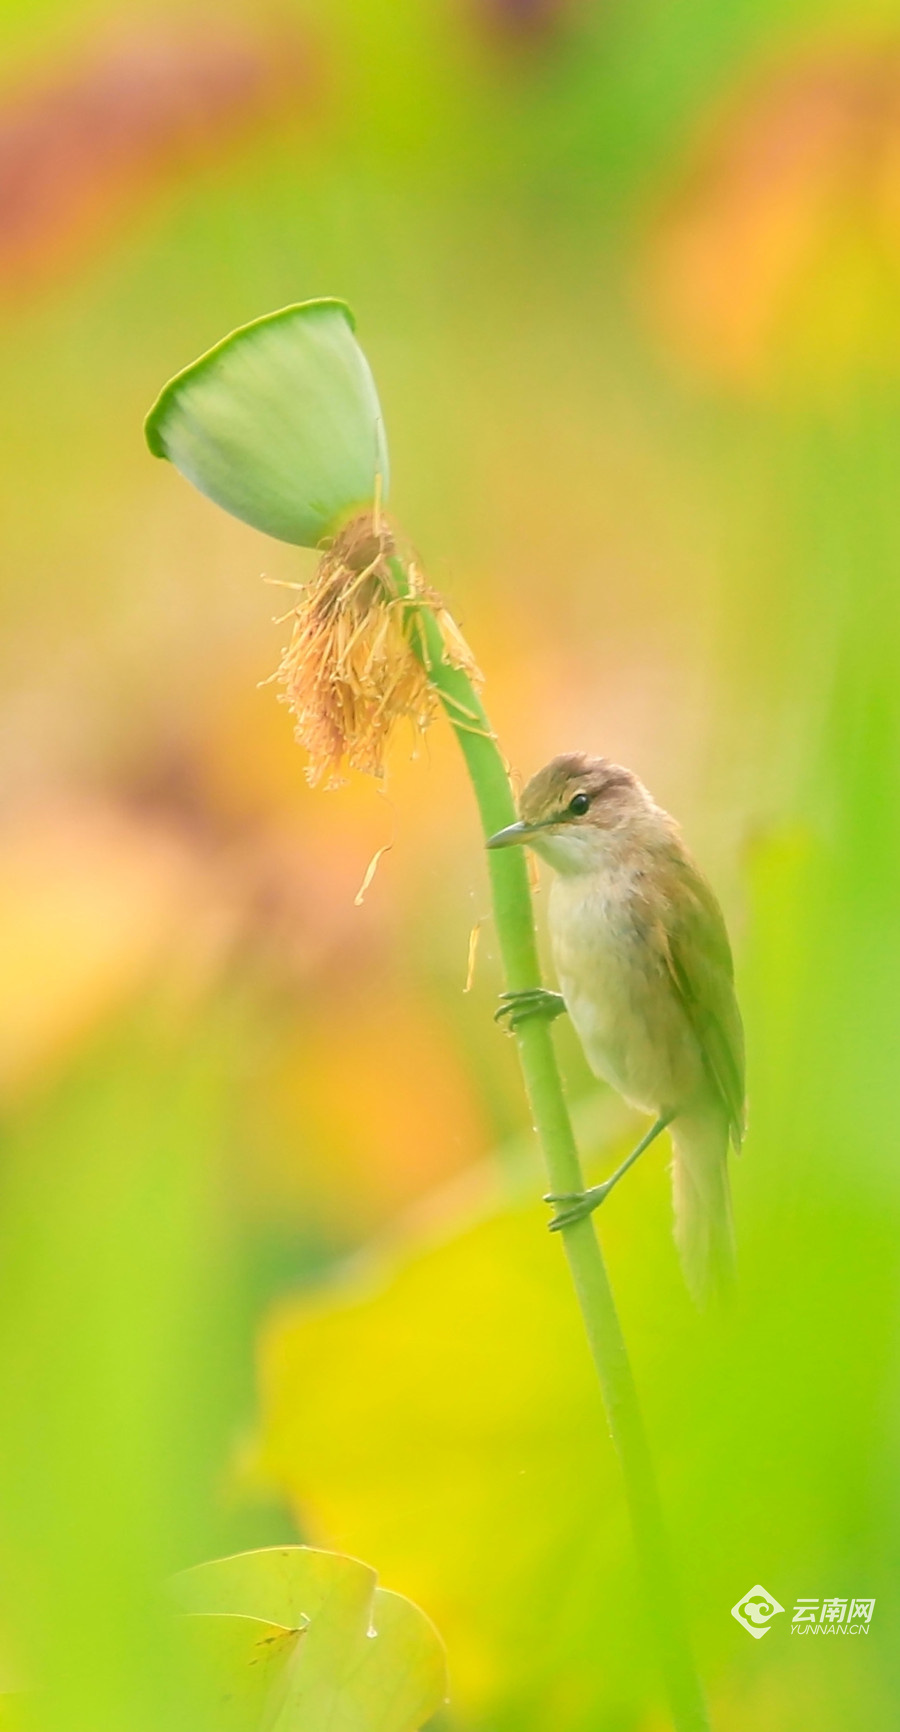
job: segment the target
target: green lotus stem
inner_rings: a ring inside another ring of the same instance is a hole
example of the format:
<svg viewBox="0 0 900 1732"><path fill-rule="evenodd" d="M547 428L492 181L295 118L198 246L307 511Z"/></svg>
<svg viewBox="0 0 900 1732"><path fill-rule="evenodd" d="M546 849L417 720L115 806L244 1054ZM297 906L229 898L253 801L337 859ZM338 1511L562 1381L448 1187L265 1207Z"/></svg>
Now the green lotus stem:
<svg viewBox="0 0 900 1732"><path fill-rule="evenodd" d="M610 1430L620 1460L628 1505L675 1732L709 1732L708 1716L676 1590L653 1465L628 1354L593 1219L588 1217L563 1230L562 1239L600 1384ZM413 641L460 744L487 837L516 819L517 813L507 770L479 696L467 675L447 662L439 623L427 606L415 603ZM585 1188L581 1165L548 1024L537 1017L521 1022L515 1032L526 1091L553 1192L575 1192ZM522 850L503 850L488 854L495 923L508 987L515 991L541 986L541 980L527 864ZM390 567L400 593L409 593L409 583L400 561L393 557Z"/></svg>

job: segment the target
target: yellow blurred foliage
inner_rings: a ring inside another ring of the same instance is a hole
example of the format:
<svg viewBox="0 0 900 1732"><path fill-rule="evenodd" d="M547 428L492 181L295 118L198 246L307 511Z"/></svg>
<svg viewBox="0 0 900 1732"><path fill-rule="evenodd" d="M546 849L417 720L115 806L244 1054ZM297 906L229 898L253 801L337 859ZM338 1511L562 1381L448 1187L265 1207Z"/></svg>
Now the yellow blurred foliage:
<svg viewBox="0 0 900 1732"><path fill-rule="evenodd" d="M290 1498L312 1540L378 1558L384 1578L427 1610L447 1639L454 1701L467 1723L488 1724L501 1703L542 1701L542 1726L577 1725L630 1686L639 1694L644 1667L634 1646L634 1607L626 1516L618 1490L616 1466L563 1261L534 1207L489 1216L450 1236L447 1221L387 1261L368 1260L336 1293L279 1307L266 1326L261 1342L262 1470Z"/></svg>

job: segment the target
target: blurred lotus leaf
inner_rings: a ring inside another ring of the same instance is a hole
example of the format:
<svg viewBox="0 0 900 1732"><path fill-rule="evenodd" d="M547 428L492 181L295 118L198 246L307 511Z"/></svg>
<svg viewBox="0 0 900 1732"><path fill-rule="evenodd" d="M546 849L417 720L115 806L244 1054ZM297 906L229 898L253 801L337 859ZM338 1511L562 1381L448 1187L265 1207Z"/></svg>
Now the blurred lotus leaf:
<svg viewBox="0 0 900 1732"><path fill-rule="evenodd" d="M207 1711L201 1723L215 1725L217 1732L255 1732L258 1728L276 1723L284 1702L287 1666L305 1632L303 1628L293 1629L252 1617L225 1615L190 1615L185 1621L191 1658L198 1670L201 1700Z"/></svg>
<svg viewBox="0 0 900 1732"><path fill-rule="evenodd" d="M214 1721L218 1732L302 1732L327 1725L331 1732L414 1732L440 1707L447 1693L443 1646L431 1622L409 1600L378 1587L376 1572L356 1560L336 1553L291 1546L252 1551L197 1566L176 1577L176 1596L184 1609L201 1672L214 1696Z"/></svg>
<svg viewBox="0 0 900 1732"><path fill-rule="evenodd" d="M380 405L369 365L355 338L353 318L345 304L332 298L291 305L235 331L167 383L146 419L145 432L151 452L172 462L200 491L235 516L281 541L315 548L355 510L388 493L388 457Z"/></svg>

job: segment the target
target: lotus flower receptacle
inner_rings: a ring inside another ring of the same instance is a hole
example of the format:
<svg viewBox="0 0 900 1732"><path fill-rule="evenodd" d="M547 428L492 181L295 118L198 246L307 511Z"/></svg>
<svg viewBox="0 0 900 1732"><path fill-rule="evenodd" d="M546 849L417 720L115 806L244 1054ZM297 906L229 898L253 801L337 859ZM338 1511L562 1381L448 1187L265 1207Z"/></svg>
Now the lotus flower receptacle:
<svg viewBox="0 0 900 1732"><path fill-rule="evenodd" d="M335 534L350 516L388 494L388 455L379 399L368 362L355 337L353 316L342 300L320 299L286 307L236 330L167 383L147 417L144 430L151 452L172 462L200 491L235 516L281 541L314 548Z"/></svg>

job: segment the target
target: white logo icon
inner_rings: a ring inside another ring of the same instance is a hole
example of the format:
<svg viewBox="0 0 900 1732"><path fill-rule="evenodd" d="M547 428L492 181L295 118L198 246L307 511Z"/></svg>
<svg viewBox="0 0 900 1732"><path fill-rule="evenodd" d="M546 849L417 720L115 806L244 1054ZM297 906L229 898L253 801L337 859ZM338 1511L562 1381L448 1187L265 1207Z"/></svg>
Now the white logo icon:
<svg viewBox="0 0 900 1732"><path fill-rule="evenodd" d="M770 1622L774 1616L785 1610L763 1586L757 1585L746 1593L732 1609L732 1614L750 1635L758 1639L767 1633Z"/></svg>

